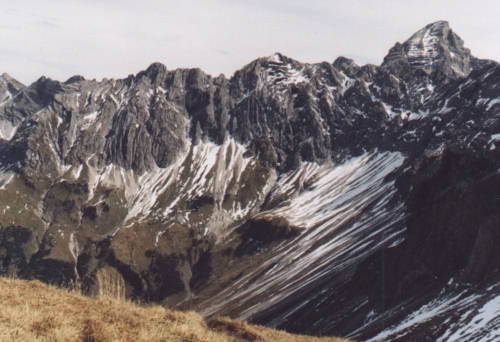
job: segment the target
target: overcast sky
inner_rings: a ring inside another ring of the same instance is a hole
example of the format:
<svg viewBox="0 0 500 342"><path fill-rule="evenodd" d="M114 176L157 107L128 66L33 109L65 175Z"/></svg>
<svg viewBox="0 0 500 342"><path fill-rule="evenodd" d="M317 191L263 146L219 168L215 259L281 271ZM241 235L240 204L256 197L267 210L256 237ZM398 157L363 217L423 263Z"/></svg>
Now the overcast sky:
<svg viewBox="0 0 500 342"><path fill-rule="evenodd" d="M403 41L423 26L437 20L448 20L452 28L465 42L475 56L500 60L500 28L498 18L500 11L500 1L424 0L415 1L405 0L331 0L327 1L311 0L205 0L201 1L187 0L178 1L160 0L28 0L10 1L2 0L0 14L0 72L6 72L27 85L43 75L63 81L75 74L80 74L87 78L124 77L131 73L136 73L156 61L162 62L170 69L181 67L199 67L213 75L223 73L227 76L259 56L267 56L277 51L303 62L333 61L339 55L351 57L361 64L370 63L380 64L387 51L398 41Z"/></svg>

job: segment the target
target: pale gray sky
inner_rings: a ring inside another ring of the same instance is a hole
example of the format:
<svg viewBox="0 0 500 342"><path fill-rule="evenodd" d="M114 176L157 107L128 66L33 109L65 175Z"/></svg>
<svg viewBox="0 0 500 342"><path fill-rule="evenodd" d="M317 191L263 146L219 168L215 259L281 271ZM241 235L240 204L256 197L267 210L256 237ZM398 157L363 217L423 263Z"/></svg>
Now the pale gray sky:
<svg viewBox="0 0 500 342"><path fill-rule="evenodd" d="M180 1L160 0L31 0L11 1L2 0L0 15L0 72L6 72L28 85L42 75L63 81L75 74L80 74L87 78L124 77L131 73L136 73L156 61L162 62L170 69L181 67L198 67L213 75L223 73L227 76L259 56L267 56L277 51L303 62L333 61L339 55L354 58L360 65L367 62L380 64L387 51L398 41L404 41L413 33L427 24L437 20L448 20L453 30L465 40L465 44L476 57L500 60L500 30L498 20L500 1L426 0L329 0L278 0L184 0Z"/></svg>

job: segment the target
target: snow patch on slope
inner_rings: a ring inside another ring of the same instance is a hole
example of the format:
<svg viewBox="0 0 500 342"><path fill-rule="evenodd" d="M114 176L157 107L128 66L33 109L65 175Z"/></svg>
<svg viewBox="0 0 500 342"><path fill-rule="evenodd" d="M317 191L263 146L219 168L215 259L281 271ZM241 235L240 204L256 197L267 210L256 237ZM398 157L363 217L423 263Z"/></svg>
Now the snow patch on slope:
<svg viewBox="0 0 500 342"><path fill-rule="evenodd" d="M486 342L497 342L500 335L500 297L497 292L498 288L498 284L484 291L479 291L475 293L471 293L467 290L454 294L443 292L440 296L430 301L409 315L399 323L384 330L368 340L368 342L397 339L404 339L404 337L414 331L418 331L421 326L435 322L444 322L444 328L436 342L459 341Z"/></svg>
<svg viewBox="0 0 500 342"><path fill-rule="evenodd" d="M0 139L4 139L5 140L10 141L15 134L17 130L17 127L13 125L10 121L4 120L0 120Z"/></svg>
<svg viewBox="0 0 500 342"><path fill-rule="evenodd" d="M244 157L245 147L231 138L220 145L208 142L192 145L175 163L164 169L159 168L145 174L137 180L138 187L129 200L130 206L126 221L140 222L148 218L151 214L158 219L174 220L179 211L184 211L187 209L177 209L178 204L187 202L208 194L213 197L217 206L221 210L229 211L222 208L222 203L227 193L232 193L243 186L240 182L243 173L254 164L251 158ZM239 219L246 215L251 208L234 202L230 215L233 220ZM168 204L162 206L158 201L162 197Z"/></svg>
<svg viewBox="0 0 500 342"><path fill-rule="evenodd" d="M462 318L458 324L455 324L447 330L445 334L437 340L437 342L452 341L456 341L489 342L497 341L500 336L500 295L489 300L478 309L472 309L462 316Z"/></svg>
<svg viewBox="0 0 500 342"><path fill-rule="evenodd" d="M271 198L278 198L284 194L291 199L282 203L277 208L260 213L256 217L284 217L292 224L305 228L301 235L276 247L271 258L254 270L237 280L232 286L225 289L202 305L204 315L222 314L225 306L232 307L238 313L236 317L246 319L278 303L284 298L289 298L302 289L307 288L327 274L341 274L344 269L364 256L369 251L374 251L395 241L402 232L400 223L405 214L401 204L389 209L388 204L396 190L392 181L384 181L385 177L402 165L404 158L400 153L386 153L365 154L340 165L319 165L305 162L298 170L281 176L271 192ZM276 317L277 321L283 320L298 307L294 307L282 317Z"/></svg>
<svg viewBox="0 0 500 342"><path fill-rule="evenodd" d="M290 62L285 62L279 53L272 56L269 59L271 66L266 72L267 83L268 82L277 86L282 87L287 87L291 85L309 81L309 79L304 72L305 71L305 67L298 68Z"/></svg>

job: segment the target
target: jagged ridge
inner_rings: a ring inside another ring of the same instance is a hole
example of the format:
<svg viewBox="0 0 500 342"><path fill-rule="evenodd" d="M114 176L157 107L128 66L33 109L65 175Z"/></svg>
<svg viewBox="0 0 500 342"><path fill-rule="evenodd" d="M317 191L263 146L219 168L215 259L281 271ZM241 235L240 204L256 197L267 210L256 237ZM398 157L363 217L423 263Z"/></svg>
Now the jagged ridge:
<svg viewBox="0 0 500 342"><path fill-rule="evenodd" d="M452 277L464 286L468 281L489 288L499 281L495 270L489 278L475 274L472 268L486 269L496 253L484 241L497 241L494 191L483 193L484 210L472 210L462 194L479 195L475 186L496 188L499 165L499 64L474 58L445 21L430 24L390 50L382 65L359 66L342 56L332 63L304 64L278 53L252 62L227 79L223 76L214 78L197 69L168 70L160 62L127 79L95 81L76 76L63 83L42 77L27 88L4 75L0 90L4 100L0 106L1 155L0 200L2 215L0 235L0 273L64 284L78 282L87 293L99 293L98 272L107 266L117 271L126 286L127 296L200 310L208 315L225 313L299 332L349 334L356 338L374 337L389 323L397 325L405 315L436 298ZM445 242L450 235L450 246L436 268L434 239ZM453 211L469 212L463 229L454 229ZM394 329L401 338L407 338L416 332L408 324ZM438 335L445 332L436 328L441 322L437 317L432 328L420 330ZM385 274L380 274L380 258L389 266ZM330 312L332 304L340 310ZM427 192L430 183L436 190Z"/></svg>

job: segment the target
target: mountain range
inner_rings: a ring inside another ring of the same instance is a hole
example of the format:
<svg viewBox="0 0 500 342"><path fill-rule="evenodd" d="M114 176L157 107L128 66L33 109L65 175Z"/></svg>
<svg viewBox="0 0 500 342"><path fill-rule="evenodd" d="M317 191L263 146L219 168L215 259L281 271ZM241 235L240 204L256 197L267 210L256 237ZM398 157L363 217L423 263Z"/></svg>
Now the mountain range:
<svg viewBox="0 0 500 342"><path fill-rule="evenodd" d="M500 335L500 257L496 249L500 244L500 71L498 62L475 58L445 20L429 24L390 50L381 65L359 65L347 58L315 64L302 63L279 53L253 61L229 77L211 77L198 68L169 70L160 62L124 79L87 80L77 74L63 83L43 77L27 87L4 72L0 77L0 274L68 286L77 286L90 296L101 292L103 275L122 283L127 297L177 308L195 310L207 317L224 315L297 333L340 336L366 341L497 341Z"/></svg>

